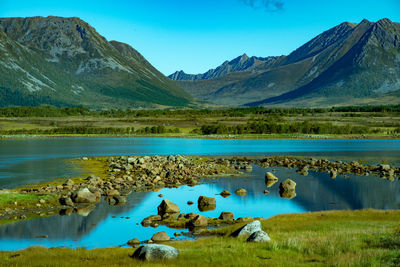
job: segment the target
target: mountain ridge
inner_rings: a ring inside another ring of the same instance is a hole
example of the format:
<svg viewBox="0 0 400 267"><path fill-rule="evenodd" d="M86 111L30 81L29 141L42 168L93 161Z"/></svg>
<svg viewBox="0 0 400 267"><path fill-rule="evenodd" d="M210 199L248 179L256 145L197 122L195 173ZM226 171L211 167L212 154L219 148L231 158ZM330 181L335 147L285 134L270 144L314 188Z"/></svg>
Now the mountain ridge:
<svg viewBox="0 0 400 267"><path fill-rule="evenodd" d="M80 105L95 108L134 108L150 106L186 106L192 102L192 97L186 93L152 66L139 52L129 45L115 41L108 41L86 22L76 17L69 18L51 16L47 17L0 18L0 89L0 105L20 104L27 105L53 104L66 105ZM21 95L21 99L15 99L7 104L4 100L4 94L10 96L11 91ZM47 99L50 103L40 99Z"/></svg>
<svg viewBox="0 0 400 267"><path fill-rule="evenodd" d="M323 106L361 104L375 103L390 104L400 100L398 97L391 98L400 87L400 44L400 24L386 19L382 19L374 23L365 19L358 23L344 22L318 35L286 56L282 56L275 64L268 67L258 68L256 72L243 70L229 73L213 79L196 81L175 81L179 86L196 97L216 104L227 105L240 105L299 106L316 107Z"/></svg>

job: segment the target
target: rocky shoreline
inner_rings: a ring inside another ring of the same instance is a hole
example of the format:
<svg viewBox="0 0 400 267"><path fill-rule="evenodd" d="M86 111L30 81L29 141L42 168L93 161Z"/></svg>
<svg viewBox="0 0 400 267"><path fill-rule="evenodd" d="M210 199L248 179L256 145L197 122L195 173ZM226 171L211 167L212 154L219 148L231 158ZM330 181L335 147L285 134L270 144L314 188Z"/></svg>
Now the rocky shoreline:
<svg viewBox="0 0 400 267"><path fill-rule="evenodd" d="M251 172L253 163L265 168L281 167L297 168L297 172L307 176L309 171L328 172L333 180L338 175L345 175L351 173L358 175L377 175L385 179L392 181L400 177L400 168L386 164L374 165L367 165L354 161L350 162L334 161L312 158L308 159L291 157L267 157L251 159L245 158L221 158L171 156L130 156L91 158L84 157L78 160L78 163L88 166L88 172L96 173L84 178L76 178L59 181L45 185L33 185L28 188L22 188L14 190L0 190L0 194L30 194L38 196L37 202L26 204L20 203L11 203L0 211L0 222L8 220L22 220L32 217L57 215L55 214L67 215L74 213L85 215L95 208L97 203L103 199L111 205L122 205L126 203L126 196L132 192L147 191L151 190L155 191L165 187L178 187L182 185L196 186L204 177L213 177L233 175L243 175L243 171ZM185 225L192 219L193 215L181 215L180 221L163 218L156 223L173 227ZM295 196L295 183L289 179L280 184L281 197L291 198ZM266 175L266 186L269 187L279 180L275 177L269 171ZM210 224L216 225L227 222L218 218L210 219ZM239 195L245 195L246 191L239 188L235 193ZM207 210L211 206L205 205L199 205L199 209ZM230 192L221 192L221 195L229 196ZM96 164L96 170L89 167ZM264 190L264 194L268 194L268 190Z"/></svg>

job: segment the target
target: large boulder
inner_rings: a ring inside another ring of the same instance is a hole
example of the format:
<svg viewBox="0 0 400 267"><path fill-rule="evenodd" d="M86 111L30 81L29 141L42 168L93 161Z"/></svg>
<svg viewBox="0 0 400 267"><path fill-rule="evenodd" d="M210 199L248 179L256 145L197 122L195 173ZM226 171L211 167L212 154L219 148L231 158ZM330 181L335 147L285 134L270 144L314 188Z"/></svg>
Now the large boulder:
<svg viewBox="0 0 400 267"><path fill-rule="evenodd" d="M267 233L263 231L257 231L253 233L252 233L247 240L247 242L267 242L271 240Z"/></svg>
<svg viewBox="0 0 400 267"><path fill-rule="evenodd" d="M164 231L163 231L155 233L152 237L151 240L155 242L162 242L169 241L170 239L170 238L166 232Z"/></svg>
<svg viewBox="0 0 400 267"><path fill-rule="evenodd" d="M247 224L233 233L232 235L234 236L241 237L247 237L254 233L254 232L261 231L262 231L261 224L261 222L257 220Z"/></svg>
<svg viewBox="0 0 400 267"><path fill-rule="evenodd" d="M158 207L158 214L163 217L168 217L168 214L179 214L180 212L180 210L178 206L167 199L164 199Z"/></svg>
<svg viewBox="0 0 400 267"><path fill-rule="evenodd" d="M285 191L295 190L296 184L293 180L289 179L286 180L280 184L280 190Z"/></svg>
<svg viewBox="0 0 400 267"><path fill-rule="evenodd" d="M76 203L91 203L100 201L101 200L87 188L83 188L72 194L72 200Z"/></svg>
<svg viewBox="0 0 400 267"><path fill-rule="evenodd" d="M227 221L233 221L234 219L234 214L231 212L222 212L219 217L220 220Z"/></svg>
<svg viewBox="0 0 400 267"><path fill-rule="evenodd" d="M190 220L190 222L188 224L189 227L203 227L207 226L208 222L208 219L205 217L201 215L197 215L197 216Z"/></svg>
<svg viewBox="0 0 400 267"><path fill-rule="evenodd" d="M198 206L216 206L216 199L211 197L201 196L200 196L198 200Z"/></svg>
<svg viewBox="0 0 400 267"><path fill-rule="evenodd" d="M149 244L142 246L137 249L132 256L132 257L137 259L150 261L159 260L163 260L174 259L178 257L179 253L179 251L175 248L170 246L158 244Z"/></svg>

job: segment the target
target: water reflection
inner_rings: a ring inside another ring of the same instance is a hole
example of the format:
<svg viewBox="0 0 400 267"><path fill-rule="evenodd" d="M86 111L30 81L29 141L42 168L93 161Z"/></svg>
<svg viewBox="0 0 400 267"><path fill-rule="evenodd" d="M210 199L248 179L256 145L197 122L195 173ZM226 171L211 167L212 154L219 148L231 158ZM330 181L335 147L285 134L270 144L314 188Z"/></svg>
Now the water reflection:
<svg viewBox="0 0 400 267"><path fill-rule="evenodd" d="M379 161L383 158L400 163L400 140L337 140L333 139L323 140L291 139L232 139L228 140L214 139L187 139L165 138L68 138L64 139L0 139L0 188L16 187L28 183L43 181L52 178L74 176L79 174L78 170L73 170L63 159L85 156L137 155L164 155L171 154L194 155L264 155L268 154L315 155L326 157L334 156L345 160L347 156L351 160L370 159Z"/></svg>
<svg viewBox="0 0 400 267"><path fill-rule="evenodd" d="M183 231L160 226L158 228L142 227L140 223L144 217L157 213L157 207L164 197L179 205L182 213L196 212L208 217L218 217L222 211L230 211L234 213L235 218L247 216L268 218L277 214L336 209L363 209L367 208L384 209L400 209L400 185L398 181L392 182L376 177L355 176L351 175L346 179L342 175L332 180L327 173L318 173L310 171L308 176L302 176L293 169L277 168L275 174L282 181L288 177L297 183L296 190L297 196L292 199L284 199L279 196L279 182L268 188L270 194L264 196L264 191L267 187L265 183L265 172L273 170L254 167L250 176L213 179L205 179L206 183L193 187L186 186L170 189L166 188L156 192L133 193L127 197L128 203L124 206L109 206L104 202L99 204L96 209L85 217L74 213L69 216L56 216L49 218L42 218L0 226L0 250L14 250L38 244L48 246L84 247L91 248L117 246L122 245L134 237L144 240L150 239L155 232L166 231L171 237L175 231ZM199 211L197 205L187 205L188 200L196 203L200 195L217 198L217 204L215 209L202 212ZM233 193L237 188L244 188L249 192L244 196L239 196ZM232 195L225 198L218 194L227 189ZM158 197L159 193L164 194L163 198ZM47 239L37 237L48 235Z"/></svg>

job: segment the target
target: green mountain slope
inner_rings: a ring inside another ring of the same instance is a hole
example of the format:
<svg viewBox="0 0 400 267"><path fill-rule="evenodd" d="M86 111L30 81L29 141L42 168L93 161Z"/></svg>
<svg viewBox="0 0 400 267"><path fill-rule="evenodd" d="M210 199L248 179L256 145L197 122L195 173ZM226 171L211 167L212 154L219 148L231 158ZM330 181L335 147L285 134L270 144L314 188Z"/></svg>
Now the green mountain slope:
<svg viewBox="0 0 400 267"><path fill-rule="evenodd" d="M142 107L171 106L185 106L191 103L192 99L190 95L186 93L158 71L137 51L128 45L114 41L109 42L87 23L77 18L47 17L32 17L28 18L0 18L0 105L38 105L43 104L66 105L81 105L96 108L119 108Z"/></svg>
<svg viewBox="0 0 400 267"><path fill-rule="evenodd" d="M216 104L229 105L248 105L301 106L310 107L361 104L394 104L400 102L397 91L400 87L400 32L399 25L385 18L375 23L364 20L359 24L345 22L324 32L297 49L287 56L282 56L272 65L257 68L257 71L239 70L211 79L191 81L176 81L179 86L194 96Z"/></svg>

